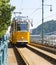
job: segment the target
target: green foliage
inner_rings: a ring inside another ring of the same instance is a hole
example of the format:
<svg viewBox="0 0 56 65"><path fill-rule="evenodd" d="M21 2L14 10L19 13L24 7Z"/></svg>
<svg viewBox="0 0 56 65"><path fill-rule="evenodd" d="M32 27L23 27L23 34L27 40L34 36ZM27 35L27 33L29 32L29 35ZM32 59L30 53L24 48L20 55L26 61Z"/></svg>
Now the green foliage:
<svg viewBox="0 0 56 65"><path fill-rule="evenodd" d="M0 38L1 37L5 34L6 30L2 30L0 34Z"/></svg>
<svg viewBox="0 0 56 65"><path fill-rule="evenodd" d="M3 35L5 31L3 30L7 30L8 26L10 25L11 21L12 12L15 8L16 7L12 6L9 4L10 0L0 0L0 37L2 32L3 32Z"/></svg>

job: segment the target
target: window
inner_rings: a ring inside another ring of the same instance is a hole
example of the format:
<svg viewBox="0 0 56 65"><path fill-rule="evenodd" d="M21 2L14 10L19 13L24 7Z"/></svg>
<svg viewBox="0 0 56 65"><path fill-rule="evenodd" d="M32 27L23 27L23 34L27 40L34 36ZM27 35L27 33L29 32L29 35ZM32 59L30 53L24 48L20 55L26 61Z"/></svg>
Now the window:
<svg viewBox="0 0 56 65"><path fill-rule="evenodd" d="M17 31L27 31L28 29L27 23L17 23Z"/></svg>

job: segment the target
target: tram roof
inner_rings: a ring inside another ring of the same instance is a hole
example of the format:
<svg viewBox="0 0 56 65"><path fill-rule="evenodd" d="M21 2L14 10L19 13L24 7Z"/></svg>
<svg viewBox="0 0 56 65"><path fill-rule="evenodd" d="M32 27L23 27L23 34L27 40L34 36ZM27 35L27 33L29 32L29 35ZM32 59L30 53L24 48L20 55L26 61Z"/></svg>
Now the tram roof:
<svg viewBox="0 0 56 65"><path fill-rule="evenodd" d="M25 16L17 16L13 18L14 22L16 20L26 20L28 18Z"/></svg>

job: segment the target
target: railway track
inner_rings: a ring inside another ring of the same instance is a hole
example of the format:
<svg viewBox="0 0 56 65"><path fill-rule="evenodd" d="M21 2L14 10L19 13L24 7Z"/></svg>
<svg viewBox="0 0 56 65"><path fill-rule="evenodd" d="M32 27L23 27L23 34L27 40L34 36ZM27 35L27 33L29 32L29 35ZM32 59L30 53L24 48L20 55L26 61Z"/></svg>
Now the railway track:
<svg viewBox="0 0 56 65"><path fill-rule="evenodd" d="M49 62L53 64L54 65L56 65L56 55L52 53L46 51L35 47L34 46L28 45L28 49L29 49L34 52L38 55L42 57L48 61Z"/></svg>
<svg viewBox="0 0 56 65"><path fill-rule="evenodd" d="M17 48L16 46L16 48L19 52L24 61L25 61L26 65L44 65L42 64L47 65L56 65L56 55L49 52L44 51L38 48L28 45L26 46L28 47L21 48ZM50 55L49 56L49 54L50 54Z"/></svg>
<svg viewBox="0 0 56 65"><path fill-rule="evenodd" d="M15 57L16 61L14 60L14 58L12 57L12 60L10 60L10 62L13 61L12 64L9 63L8 65L43 65L44 64L44 65L56 65L56 55L48 51L48 52L42 49L39 48L37 47L38 48L34 47L33 45L31 46L31 45L27 45L26 47L17 47L15 46L15 47L13 47L13 53L9 53L12 54ZM14 62L14 64L13 63ZM13 54L14 54L14 55ZM10 56L9 56L10 57ZM15 63L16 62L16 63Z"/></svg>
<svg viewBox="0 0 56 65"><path fill-rule="evenodd" d="M33 43L29 44L33 46L34 46L43 50L47 51L56 55L56 48L44 45Z"/></svg>
<svg viewBox="0 0 56 65"><path fill-rule="evenodd" d="M27 65L25 63L18 52L15 48L15 46L14 48L11 44L8 49L8 65Z"/></svg>

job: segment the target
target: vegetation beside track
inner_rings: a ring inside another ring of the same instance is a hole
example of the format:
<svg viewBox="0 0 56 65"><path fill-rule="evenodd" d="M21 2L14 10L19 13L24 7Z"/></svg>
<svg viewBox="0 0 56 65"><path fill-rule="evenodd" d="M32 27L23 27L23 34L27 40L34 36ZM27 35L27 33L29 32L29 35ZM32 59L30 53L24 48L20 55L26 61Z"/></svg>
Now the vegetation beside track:
<svg viewBox="0 0 56 65"><path fill-rule="evenodd" d="M11 23L11 14L13 13L11 13L15 8L13 5L12 7L10 3L9 5L10 0L0 0L0 37L4 35L8 27Z"/></svg>

